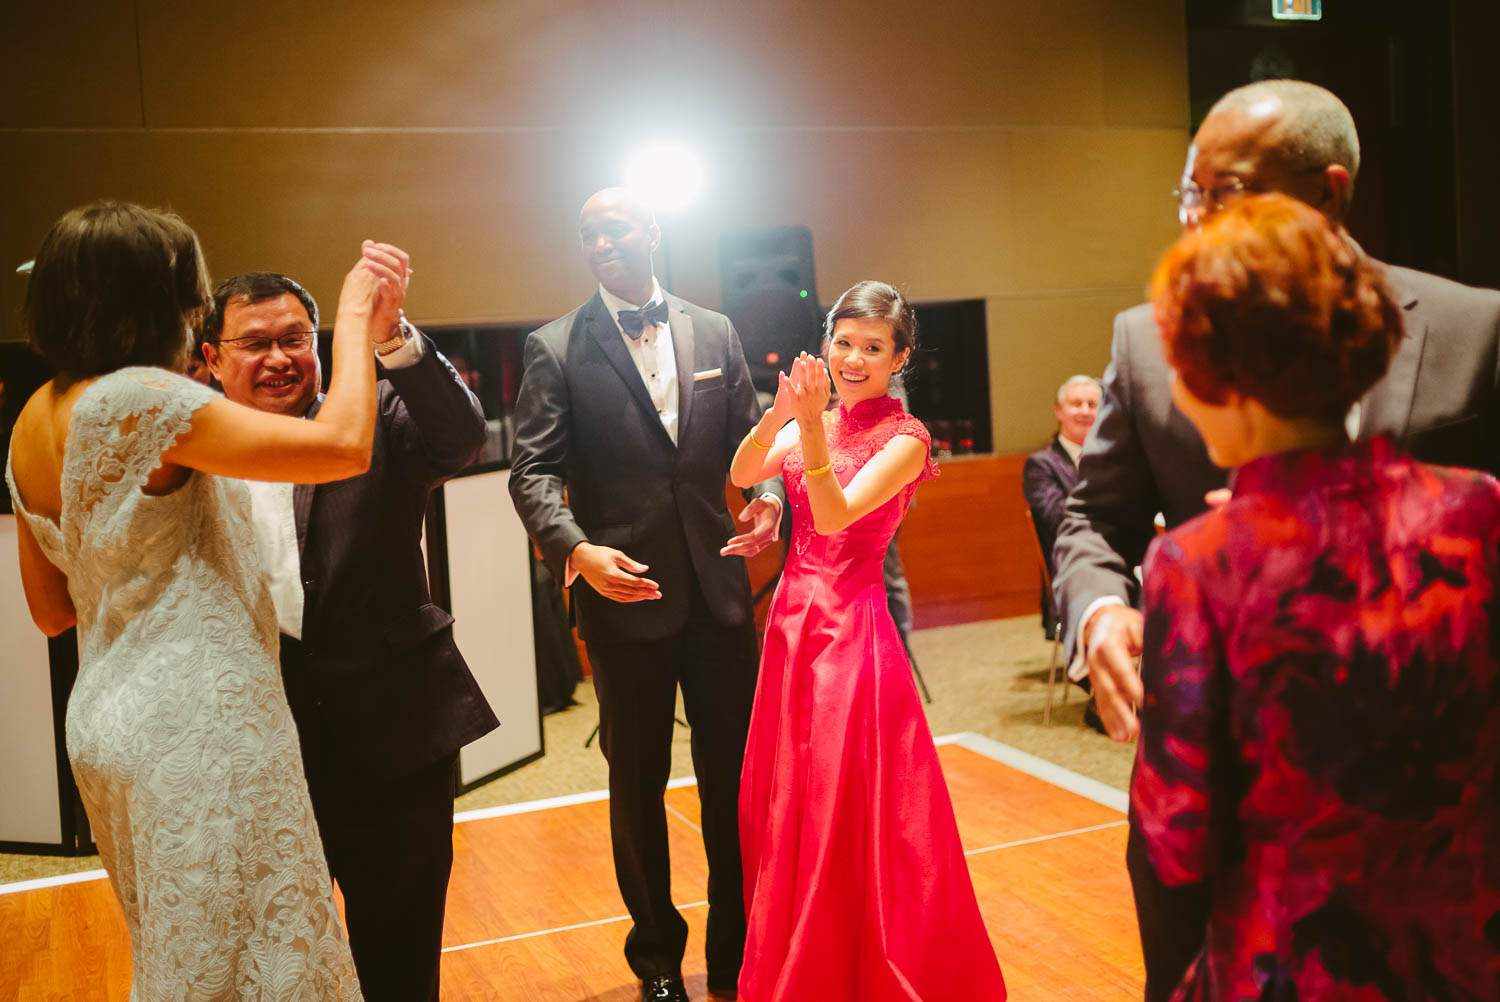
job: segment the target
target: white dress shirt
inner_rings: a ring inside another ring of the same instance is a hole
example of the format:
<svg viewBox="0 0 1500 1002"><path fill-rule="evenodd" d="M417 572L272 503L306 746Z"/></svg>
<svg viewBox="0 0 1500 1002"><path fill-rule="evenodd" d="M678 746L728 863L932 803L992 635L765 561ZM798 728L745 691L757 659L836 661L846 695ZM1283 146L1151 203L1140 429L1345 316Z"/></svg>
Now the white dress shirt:
<svg viewBox="0 0 1500 1002"><path fill-rule="evenodd" d="M297 639L301 638L304 601L294 517L292 484L257 481L245 481L251 497L252 524L257 552L276 612L279 628L282 633Z"/></svg>
<svg viewBox="0 0 1500 1002"><path fill-rule="evenodd" d="M256 549L276 612L280 632L301 640L305 602L294 516L293 484L245 480L251 499L252 525ZM403 346L380 358L381 365L388 369L400 369L416 364L426 353L421 335L408 340Z"/></svg>
<svg viewBox="0 0 1500 1002"><path fill-rule="evenodd" d="M632 304L616 296L601 285L599 293L627 348L663 425L673 443L677 444L679 408L677 368L669 321L645 325L639 339L628 336L620 325L617 314L622 311L641 309L665 300L664 295L654 277L652 296L646 304Z"/></svg>

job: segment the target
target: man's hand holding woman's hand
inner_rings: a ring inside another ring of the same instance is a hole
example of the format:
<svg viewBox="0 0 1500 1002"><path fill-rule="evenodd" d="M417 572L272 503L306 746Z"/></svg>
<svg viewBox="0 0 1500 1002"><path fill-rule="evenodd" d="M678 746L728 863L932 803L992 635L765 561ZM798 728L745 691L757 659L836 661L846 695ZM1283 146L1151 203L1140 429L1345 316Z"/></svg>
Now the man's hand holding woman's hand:
<svg viewBox="0 0 1500 1002"><path fill-rule="evenodd" d="M405 295L411 271L407 254L394 245L365 240L360 259L346 275L341 291L338 308L339 314L350 317L369 317L365 332L372 342L378 343L390 339L391 330L401 318Z"/></svg>

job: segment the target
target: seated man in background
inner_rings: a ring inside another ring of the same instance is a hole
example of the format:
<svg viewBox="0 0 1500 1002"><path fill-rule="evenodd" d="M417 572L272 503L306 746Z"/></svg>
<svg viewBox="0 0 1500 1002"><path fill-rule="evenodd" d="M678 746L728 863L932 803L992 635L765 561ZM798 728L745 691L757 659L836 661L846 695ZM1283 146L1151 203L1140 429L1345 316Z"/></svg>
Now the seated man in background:
<svg viewBox="0 0 1500 1002"><path fill-rule="evenodd" d="M1053 412L1058 424L1058 430L1047 445L1028 456L1023 467L1023 491L1033 519L1050 579L1054 572L1052 549L1064 512L1065 501L1077 478L1077 465L1087 433L1093 424L1102 397L1099 380L1086 375L1072 375L1058 388ZM1056 637L1057 617L1050 590L1043 586L1041 605L1044 630L1048 640Z"/></svg>

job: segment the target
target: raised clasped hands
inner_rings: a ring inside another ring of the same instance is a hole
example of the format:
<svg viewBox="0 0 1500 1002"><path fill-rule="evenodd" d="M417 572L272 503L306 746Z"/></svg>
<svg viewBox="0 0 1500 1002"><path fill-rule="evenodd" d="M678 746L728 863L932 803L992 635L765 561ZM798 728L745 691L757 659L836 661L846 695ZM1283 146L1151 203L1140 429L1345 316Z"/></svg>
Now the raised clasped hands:
<svg viewBox="0 0 1500 1002"><path fill-rule="evenodd" d="M784 392L789 395L788 410L802 429L821 426L823 413L827 410L831 394L831 383L826 365L821 358L802 352L793 362L790 375L782 374L778 386L778 405Z"/></svg>
<svg viewBox="0 0 1500 1002"><path fill-rule="evenodd" d="M360 259L346 275L340 295L339 312L353 311L370 317L367 328L368 336L376 344L389 339L391 330L400 319L411 272L407 253L392 244L364 240Z"/></svg>

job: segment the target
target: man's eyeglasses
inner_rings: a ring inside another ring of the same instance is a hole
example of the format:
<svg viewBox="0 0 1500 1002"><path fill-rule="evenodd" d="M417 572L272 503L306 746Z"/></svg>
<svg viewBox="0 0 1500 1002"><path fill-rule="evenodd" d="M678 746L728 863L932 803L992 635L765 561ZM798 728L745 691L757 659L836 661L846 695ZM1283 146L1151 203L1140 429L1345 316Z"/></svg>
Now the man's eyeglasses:
<svg viewBox="0 0 1500 1002"><path fill-rule="evenodd" d="M1281 185L1264 188L1250 186L1236 176L1227 175L1206 190L1190 179L1185 180L1173 192L1173 197L1178 205L1179 222L1184 226L1196 225L1206 217L1221 210L1237 199L1252 194L1267 190L1289 190ZM1309 164L1293 168L1284 168L1287 177L1298 177L1308 174L1327 171L1327 165Z"/></svg>
<svg viewBox="0 0 1500 1002"><path fill-rule="evenodd" d="M1184 226L1192 225L1205 216L1223 209L1226 205L1250 191L1241 179L1231 176L1205 190L1192 180L1185 181L1171 193L1178 206L1179 223Z"/></svg>
<svg viewBox="0 0 1500 1002"><path fill-rule="evenodd" d="M313 347L317 331L304 331L290 332L275 338L261 337L246 337L220 340L215 342L222 347L232 346L230 350L242 355L257 356L269 353L273 344L279 345L282 352L288 355L305 353Z"/></svg>

